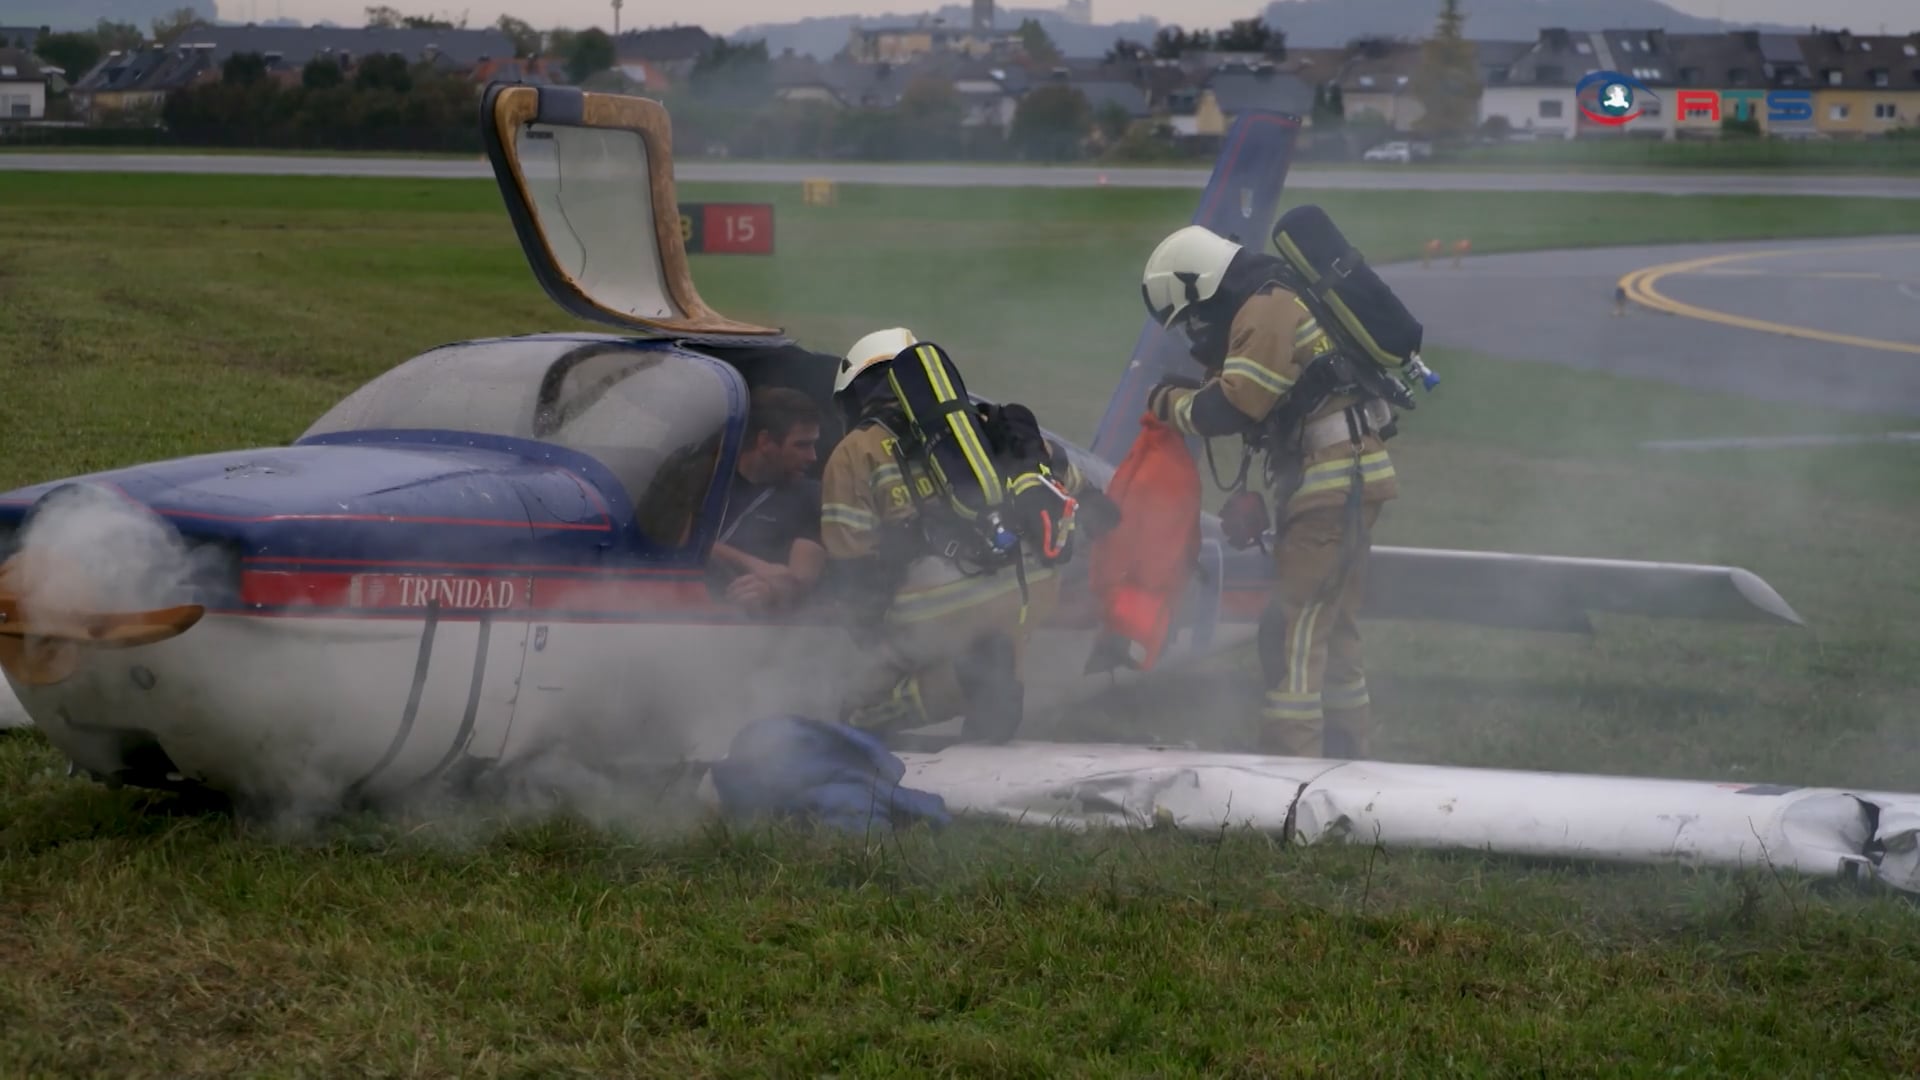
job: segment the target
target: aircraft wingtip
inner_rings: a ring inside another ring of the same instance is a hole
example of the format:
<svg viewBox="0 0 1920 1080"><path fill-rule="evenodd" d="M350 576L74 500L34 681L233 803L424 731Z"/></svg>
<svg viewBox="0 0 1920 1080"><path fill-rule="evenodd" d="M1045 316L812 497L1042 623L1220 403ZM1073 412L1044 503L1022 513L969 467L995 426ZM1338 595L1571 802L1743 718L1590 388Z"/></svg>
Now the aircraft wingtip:
<svg viewBox="0 0 1920 1080"><path fill-rule="evenodd" d="M1745 569L1736 567L1731 570L1733 583L1738 592L1752 605L1778 620L1796 626L1804 627L1808 624L1779 594L1774 588L1757 575Z"/></svg>

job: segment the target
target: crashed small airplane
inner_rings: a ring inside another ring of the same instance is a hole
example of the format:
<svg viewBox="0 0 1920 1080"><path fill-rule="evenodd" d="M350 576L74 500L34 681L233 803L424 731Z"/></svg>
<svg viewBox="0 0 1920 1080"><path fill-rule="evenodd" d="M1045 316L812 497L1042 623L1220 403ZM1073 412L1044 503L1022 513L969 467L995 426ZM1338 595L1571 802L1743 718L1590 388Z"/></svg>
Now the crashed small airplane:
<svg viewBox="0 0 1920 1080"><path fill-rule="evenodd" d="M724 318L698 296L679 231L668 118L657 101L564 88L495 84L485 95L481 124L503 200L536 278L562 309L617 333L552 333L451 343L404 361L340 401L290 446L205 454L42 483L0 495L0 665L26 716L85 775L114 784L211 791L263 806L386 802L440 786L464 787L554 753L594 766L718 759L747 722L776 713L832 716L854 645L821 622L756 620L719 602L704 576L742 439L749 386L791 385L827 403L838 357L801 348L778 330ZM1652 860L1757 861L1763 841L1775 860L1830 874L1866 867L1907 888L1920 888L1913 855L1920 796L1793 791L1220 754L1147 747L1016 744L907 754L911 782L962 809L1064 825L1161 818L1204 830L1235 819L1311 841L1350 833L1387 842ZM1588 632L1592 612L1799 624L1798 615L1762 580L1740 568L1381 547L1366 617L1444 620L1513 629ZM1231 129L1193 221L1237 237L1263 237L1274 221L1299 120L1285 115L1248 114ZM1230 552L1207 514L1198 574L1158 670L1250 641L1273 571L1261 551ZM1081 560L1074 560L1061 613L1036 634L1028 702L1039 711L1155 673L1086 674L1098 627ZM1081 470L1104 485L1132 443L1147 388L1185 359L1182 344L1148 323L1090 449L1069 448Z"/></svg>

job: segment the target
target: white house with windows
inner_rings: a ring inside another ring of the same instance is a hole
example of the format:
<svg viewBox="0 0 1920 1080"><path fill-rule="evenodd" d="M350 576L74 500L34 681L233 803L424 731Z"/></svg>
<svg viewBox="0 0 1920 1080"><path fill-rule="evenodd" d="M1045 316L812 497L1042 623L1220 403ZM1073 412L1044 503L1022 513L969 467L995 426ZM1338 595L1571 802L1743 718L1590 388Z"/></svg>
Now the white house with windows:
<svg viewBox="0 0 1920 1080"><path fill-rule="evenodd" d="M43 120L46 114L47 74L38 61L22 49L0 48L0 123Z"/></svg>

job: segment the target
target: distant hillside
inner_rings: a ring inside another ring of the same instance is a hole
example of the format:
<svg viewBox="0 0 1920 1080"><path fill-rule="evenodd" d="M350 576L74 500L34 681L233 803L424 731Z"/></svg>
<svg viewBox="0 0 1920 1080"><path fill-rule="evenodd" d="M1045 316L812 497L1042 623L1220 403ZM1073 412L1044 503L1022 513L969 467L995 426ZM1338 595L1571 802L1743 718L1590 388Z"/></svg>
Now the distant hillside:
<svg viewBox="0 0 1920 1080"><path fill-rule="evenodd" d="M1533 40L1544 26L1588 31L1609 28L1662 28L1675 32L1704 32L1740 28L1793 32L1806 28L1712 20L1683 14L1656 0L1463 0L1469 37L1492 40ZM1433 29L1438 4L1421 0L1286 0L1269 4L1265 16L1269 24L1286 30L1288 43L1302 47L1335 47L1366 34L1422 38ZM764 39L775 56L787 48L825 60L844 48L854 27L902 26L939 17L955 27L969 24L969 8L951 5L934 10L874 16L837 16L748 26L729 36L732 41ZM1082 26L1066 22L1057 11L1008 9L997 12L996 26L1012 29L1028 16L1039 20L1066 56L1089 57L1103 55L1117 37L1147 42L1163 23L1150 18L1124 23ZM1186 29L1224 29L1196 23Z"/></svg>
<svg viewBox="0 0 1920 1080"><path fill-rule="evenodd" d="M183 8L191 8L210 22L218 17L214 0L5 0L0 6L0 25L47 27L55 31L92 29L102 18L117 23L130 23L145 33L150 31L152 22Z"/></svg>
<svg viewBox="0 0 1920 1080"><path fill-rule="evenodd" d="M727 36L730 41L748 41L765 38L770 54L778 55L787 48L825 60L846 47L853 27L913 26L921 20L944 19L949 26L964 27L971 24L970 7L948 6L935 9L871 16L836 16L811 18L792 23L760 24L743 28ZM1018 27L1025 18L1037 19L1066 56L1098 56L1104 54L1118 36L1146 42L1162 24L1152 18L1121 23L1084 26L1066 21L1057 10L1027 10L1005 7L996 11L996 27L1009 30Z"/></svg>
<svg viewBox="0 0 1920 1080"><path fill-rule="evenodd" d="M1612 28L1659 28L1678 33L1696 33L1735 29L1804 32L1806 28L1707 19L1678 12L1658 0L1462 0L1467 18L1463 30L1468 37L1485 40L1534 40L1541 28L1558 27L1573 30L1600 30ZM1268 5L1265 16L1269 24L1286 29L1288 43L1304 47L1336 47L1363 35L1420 38L1433 32L1439 5L1406 0L1285 0Z"/></svg>

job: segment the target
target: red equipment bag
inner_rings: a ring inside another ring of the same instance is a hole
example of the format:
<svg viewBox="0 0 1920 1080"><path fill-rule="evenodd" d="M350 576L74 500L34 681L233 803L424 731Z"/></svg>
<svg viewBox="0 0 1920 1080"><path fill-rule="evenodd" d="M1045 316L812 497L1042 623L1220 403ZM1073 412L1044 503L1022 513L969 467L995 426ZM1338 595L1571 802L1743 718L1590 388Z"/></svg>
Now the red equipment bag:
<svg viewBox="0 0 1920 1080"><path fill-rule="evenodd" d="M1124 665L1143 671L1151 669L1162 652L1197 559L1201 540L1202 491L1198 469L1184 437L1172 426L1146 414L1141 420L1141 433L1109 483L1106 494L1119 506L1120 524L1092 545L1089 555L1089 585L1100 609L1103 633L1088 663L1088 673Z"/></svg>

